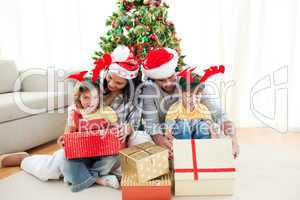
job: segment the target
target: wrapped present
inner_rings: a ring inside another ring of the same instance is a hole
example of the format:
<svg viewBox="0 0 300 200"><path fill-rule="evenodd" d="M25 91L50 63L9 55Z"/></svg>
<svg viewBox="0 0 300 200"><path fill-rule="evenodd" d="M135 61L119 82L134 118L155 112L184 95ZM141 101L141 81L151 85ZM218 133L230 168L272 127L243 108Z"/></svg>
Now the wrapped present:
<svg viewBox="0 0 300 200"><path fill-rule="evenodd" d="M123 174L132 177L133 180L139 183L142 183L158 177L165 174L169 173L169 169L168 150L166 149L151 143L152 142L148 142L128 148L127 148L120 151L120 157L122 170Z"/></svg>
<svg viewBox="0 0 300 200"><path fill-rule="evenodd" d="M160 177L150 181L143 183L139 183L135 181L132 177L126 175L122 176L121 184L122 190L122 199L125 200L135 200L139 199L148 200L170 200L171 198L171 179L169 174L167 174Z"/></svg>
<svg viewBox="0 0 300 200"><path fill-rule="evenodd" d="M92 119L86 120L88 119L80 119L79 124L79 132L85 132L91 130L100 130L107 129L109 126L109 122L104 119Z"/></svg>
<svg viewBox="0 0 300 200"><path fill-rule="evenodd" d="M190 140L173 140L174 162L175 195L180 196L207 195L232 195L234 191L235 174L236 170L234 164L234 158L232 154L232 144L230 139L203 139L197 140L194 139Z"/></svg>
<svg viewBox="0 0 300 200"><path fill-rule="evenodd" d="M102 156L118 155L119 150L123 148L124 144L121 144L117 136L117 129L110 129L106 130L93 130L86 132L82 132L68 133L64 134L64 146L65 154L66 158L70 159L79 158L84 158Z"/></svg>

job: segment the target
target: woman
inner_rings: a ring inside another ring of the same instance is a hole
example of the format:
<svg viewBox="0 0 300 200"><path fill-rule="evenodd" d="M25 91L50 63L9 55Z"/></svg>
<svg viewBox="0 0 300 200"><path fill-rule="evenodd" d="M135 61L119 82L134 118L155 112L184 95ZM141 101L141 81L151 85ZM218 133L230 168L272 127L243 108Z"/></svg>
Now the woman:
<svg viewBox="0 0 300 200"><path fill-rule="evenodd" d="M137 107L141 102L133 98L140 96L136 92L136 87L140 84L141 78L138 66L129 49L124 46L120 46L115 49L111 55L112 61L106 69L101 72L99 79L100 90L103 95L103 100L105 104L113 108L117 113L120 120L119 128L120 132L119 137L127 137L131 135L128 139L128 143L130 146L148 141L151 141L151 137L143 132L137 131L140 124L141 114ZM52 155L36 155L27 157L23 160L15 156L15 154L7 155L10 160L19 159L14 161L14 165L19 165L21 160L21 168L25 171L35 176L41 180L46 181L50 179L58 179L65 173L63 169L64 154L64 150L60 149ZM66 132L71 128L71 119L67 119ZM58 144L63 148L64 143L62 135L58 140ZM70 112L75 112L74 107L67 110ZM72 116L69 112L68 116Z"/></svg>

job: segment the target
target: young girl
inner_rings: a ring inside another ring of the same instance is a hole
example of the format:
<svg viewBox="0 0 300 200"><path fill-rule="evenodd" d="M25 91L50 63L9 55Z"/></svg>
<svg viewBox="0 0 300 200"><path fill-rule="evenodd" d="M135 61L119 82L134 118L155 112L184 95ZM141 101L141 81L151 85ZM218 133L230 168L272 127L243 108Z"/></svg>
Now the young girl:
<svg viewBox="0 0 300 200"><path fill-rule="evenodd" d="M170 107L167 113L166 118L166 122L168 134L172 134L176 139L199 139L218 138L217 132L213 128L214 122L213 124L211 113L205 105L200 103L201 93L204 88L204 84L199 83L200 77L193 73L193 81L187 80L187 77L181 77L179 80L179 85L182 92L182 98L177 102Z"/></svg>
<svg viewBox="0 0 300 200"><path fill-rule="evenodd" d="M77 192L89 187L96 183L97 185L107 186L118 189L120 187L118 179L120 172L116 171L119 165L117 156L104 156L100 157L86 158L67 160L69 159L64 159L64 162L62 166L62 172L65 178L71 185L71 192ZM74 99L75 103L71 109L74 109L70 112L70 116L68 118L68 125L66 129L66 133L73 132L78 130L78 126L80 118L87 119L96 118L105 120L109 123L114 124L118 122L118 118L116 114L110 107L99 104L99 97L98 90L99 86L92 87L88 87L88 84L84 83L78 83L75 88Z"/></svg>

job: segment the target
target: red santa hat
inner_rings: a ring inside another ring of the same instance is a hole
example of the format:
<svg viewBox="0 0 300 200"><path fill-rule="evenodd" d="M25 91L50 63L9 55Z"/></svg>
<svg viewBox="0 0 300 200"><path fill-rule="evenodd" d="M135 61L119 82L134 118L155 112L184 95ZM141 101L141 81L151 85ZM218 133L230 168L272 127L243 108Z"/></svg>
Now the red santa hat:
<svg viewBox="0 0 300 200"><path fill-rule="evenodd" d="M105 70L111 73L114 73L123 78L128 80L136 78L138 74L139 69L139 65L137 60L130 49L127 47L123 45L119 46L113 51L111 55L109 54L104 54L102 58L98 60L93 63L97 66L92 70L92 74L91 81L95 84L99 79L100 74L102 70ZM77 80L81 82L85 81L86 79L85 75L89 72L87 71L81 71L81 72L73 74L70 75L65 78L69 79L73 79Z"/></svg>
<svg viewBox="0 0 300 200"><path fill-rule="evenodd" d="M137 77L139 69L139 66L137 61L133 54L133 53L128 47L121 45L116 48L111 54L112 62L108 68L109 73L114 73L123 78L128 79L132 79Z"/></svg>
<svg viewBox="0 0 300 200"><path fill-rule="evenodd" d="M153 79L162 79L167 78L175 74L175 70L177 66L179 57L176 51L172 49L168 48L154 48L149 51L146 57L143 61L142 66L142 70L145 75L146 76Z"/></svg>

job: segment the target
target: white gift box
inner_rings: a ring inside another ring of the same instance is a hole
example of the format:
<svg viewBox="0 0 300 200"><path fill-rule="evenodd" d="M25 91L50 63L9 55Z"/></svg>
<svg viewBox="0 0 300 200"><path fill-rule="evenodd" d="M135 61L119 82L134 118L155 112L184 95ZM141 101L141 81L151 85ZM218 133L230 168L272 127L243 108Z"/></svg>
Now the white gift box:
<svg viewBox="0 0 300 200"><path fill-rule="evenodd" d="M197 140L194 139L190 140L173 140L174 160L175 196L186 196L209 195L232 195L234 192L234 186L236 170L232 153L232 143L230 139L201 139Z"/></svg>

